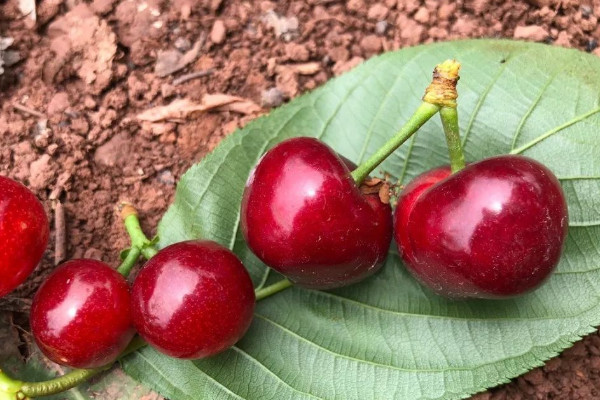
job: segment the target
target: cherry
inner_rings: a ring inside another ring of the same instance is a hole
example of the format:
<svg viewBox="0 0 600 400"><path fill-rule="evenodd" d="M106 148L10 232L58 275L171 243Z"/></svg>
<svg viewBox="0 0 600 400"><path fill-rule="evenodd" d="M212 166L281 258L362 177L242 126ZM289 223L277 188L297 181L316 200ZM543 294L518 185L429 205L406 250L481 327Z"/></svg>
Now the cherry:
<svg viewBox="0 0 600 400"><path fill-rule="evenodd" d="M265 154L250 175L243 196L241 211L241 229L250 249L266 264L284 275L297 285L314 289L330 289L355 283L374 273L381 267L389 249L392 235L391 207L381 202L377 194L367 195L362 194L350 174L347 164L328 146L316 139L301 137L283 141Z"/></svg>
<svg viewBox="0 0 600 400"><path fill-rule="evenodd" d="M0 298L13 290L19 285L24 282L41 260L48 242L49 232L49 224L43 206L31 191L21 184L6 177L0 176Z"/></svg>
<svg viewBox="0 0 600 400"><path fill-rule="evenodd" d="M94 368L103 366L115 360L128 344L135 332L131 321L129 287L124 277L103 262L89 259L78 259L65 262L55 270L40 287L33 300L30 317L32 332L36 342L44 354L54 362L76 368Z"/></svg>
<svg viewBox="0 0 600 400"><path fill-rule="evenodd" d="M140 335L157 350L170 356L185 359L197 359L213 355L227 349L238 341L247 330L252 320L255 301L255 296L252 282L248 273L237 257L229 250L212 241L200 240L176 243L161 250L148 261L134 281L132 292L132 310L134 324Z"/></svg>
<svg viewBox="0 0 600 400"><path fill-rule="evenodd" d="M560 184L551 171L537 161L521 156L503 155L476 162L451 175L449 167L436 168L417 177L406 187L400 197L394 219L396 241L405 264L416 278L439 294L451 297L501 298L522 294L540 286L558 264L567 231L568 222L567 207Z"/></svg>

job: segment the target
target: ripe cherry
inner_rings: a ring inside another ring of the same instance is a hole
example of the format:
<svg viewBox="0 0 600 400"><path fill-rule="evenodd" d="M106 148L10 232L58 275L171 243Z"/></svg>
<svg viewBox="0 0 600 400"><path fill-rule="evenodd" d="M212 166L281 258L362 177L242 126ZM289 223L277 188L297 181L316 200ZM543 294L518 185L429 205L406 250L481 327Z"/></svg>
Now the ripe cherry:
<svg viewBox="0 0 600 400"><path fill-rule="evenodd" d="M54 362L76 368L96 368L114 361L125 348L135 333L131 320L129 287L124 277L103 262L89 259L78 259L66 262L57 268L40 287L33 300L30 318L32 332L36 342L44 354Z"/></svg>
<svg viewBox="0 0 600 400"><path fill-rule="evenodd" d="M49 232L48 220L42 205L32 192L23 185L0 175L0 297L3 297L25 281L40 261L42 257L48 242Z"/></svg>
<svg viewBox="0 0 600 400"><path fill-rule="evenodd" d="M388 251L392 235L391 207L381 202L377 194L363 195L351 176L347 164L329 147L316 139L300 137L287 140L279 144L265 154L250 175L243 196L241 211L241 229L250 249L266 264L284 275L297 285L315 289L330 289L355 283L376 272L382 265Z"/></svg>
<svg viewBox="0 0 600 400"><path fill-rule="evenodd" d="M449 167L436 168L417 177L406 187L400 197L394 219L396 240L407 268L424 284L439 294L450 297L500 298L518 295L532 290L541 285L558 264L568 227L567 205L560 184L552 172L540 163L526 157L505 155L486 159L469 165L451 176Z"/></svg>
<svg viewBox="0 0 600 400"><path fill-rule="evenodd" d="M248 273L237 257L230 251L214 242L197 240L177 243L164 248L148 261L134 281L132 292L132 309L134 324L139 333L148 343L161 352L173 357L188 359L197 359L213 355L227 349L238 341L247 330L252 320L255 303L255 296L252 282Z"/></svg>

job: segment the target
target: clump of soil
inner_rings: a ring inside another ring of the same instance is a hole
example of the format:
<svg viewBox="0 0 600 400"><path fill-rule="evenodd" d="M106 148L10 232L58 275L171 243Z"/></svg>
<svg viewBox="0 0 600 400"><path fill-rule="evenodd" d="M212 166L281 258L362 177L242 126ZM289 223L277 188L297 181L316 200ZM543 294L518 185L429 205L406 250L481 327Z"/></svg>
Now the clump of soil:
<svg viewBox="0 0 600 400"><path fill-rule="evenodd" d="M0 310L26 310L29 298L55 264L55 245L60 258L93 257L114 264L119 251L128 243L113 208L119 200L128 199L138 206L144 227L150 234L173 198L174 185L184 171L215 147L222 138L261 113L319 85L379 53L422 43L460 38L491 37L516 38L581 49L598 55L600 1L546 0L513 1L493 0L384 0L377 2L358 0L261 1L185 0L97 0L87 1L49 0L38 3L35 15L23 16L16 0L0 4L0 152L0 173L20 180L33 189L55 220L51 245L35 275L7 300L0 301ZM595 332L557 358L511 383L479 395L475 399L597 399L600 388L600 337Z"/></svg>

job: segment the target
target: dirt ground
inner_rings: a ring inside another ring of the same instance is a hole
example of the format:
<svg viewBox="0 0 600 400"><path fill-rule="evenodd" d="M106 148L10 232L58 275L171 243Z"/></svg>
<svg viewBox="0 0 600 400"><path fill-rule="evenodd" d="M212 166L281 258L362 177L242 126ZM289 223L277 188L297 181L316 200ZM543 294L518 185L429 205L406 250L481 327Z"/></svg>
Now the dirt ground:
<svg viewBox="0 0 600 400"><path fill-rule="evenodd" d="M173 198L175 183L184 171L217 145L222 138L259 114L327 81L377 53L423 43L460 38L493 37L516 38L581 49L598 55L600 0L577 1L431 0L310 0L306 1L142 0L44 0L38 4L35 14L23 15L31 0L0 1L0 173L23 181L41 198L53 219L51 245L35 275L8 299L0 300L0 311L26 312L34 291L56 262L66 258L93 257L112 263L127 241L113 208L120 199L129 199L139 207L145 229L151 232ZM476 395L474 399L591 399L600 397L600 336L595 332L544 366L491 391ZM177 99L186 99L191 103L178 105L180 119L177 123L161 121L161 110L152 109ZM199 109L206 111L201 119L187 118Z"/></svg>

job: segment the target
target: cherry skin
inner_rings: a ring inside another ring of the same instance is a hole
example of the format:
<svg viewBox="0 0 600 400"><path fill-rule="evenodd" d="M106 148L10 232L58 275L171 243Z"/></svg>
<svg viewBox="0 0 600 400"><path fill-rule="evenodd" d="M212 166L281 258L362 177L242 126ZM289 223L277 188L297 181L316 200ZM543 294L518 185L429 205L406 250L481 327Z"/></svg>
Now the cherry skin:
<svg viewBox="0 0 600 400"><path fill-rule="evenodd" d="M0 175L0 297L3 297L25 281L40 261L47 245L49 236L49 224L43 206L31 191L21 184L6 177Z"/></svg>
<svg viewBox="0 0 600 400"><path fill-rule="evenodd" d="M417 177L406 187L400 197L394 218L395 238L406 266L417 279L437 293L451 298L506 298L526 293L540 286L556 267L561 254L568 227L567 205L560 184L551 171L537 161L521 156L506 155L486 159L469 165L451 176L449 166L436 168Z"/></svg>
<svg viewBox="0 0 600 400"><path fill-rule="evenodd" d="M265 154L251 173L244 192L241 209L241 228L249 248L266 264L285 276L298 286L314 289L331 289L355 283L371 275L381 267L388 252L392 234L392 219L390 206L381 202L377 194L363 195L350 175L347 162L342 159L329 147L316 139L302 137L285 140Z"/></svg>
<svg viewBox="0 0 600 400"><path fill-rule="evenodd" d="M173 357L185 359L198 359L216 354L232 346L245 334L252 320L255 303L255 296L252 282L248 273L243 265L231 251L212 241L199 240L176 243L165 248L148 261L134 281L132 292L132 309L134 324L140 335L151 345L159 351Z"/></svg>
<svg viewBox="0 0 600 400"><path fill-rule="evenodd" d="M44 354L54 362L76 368L94 368L106 365L115 360L126 347L134 335L130 307L130 294L128 284L123 276L103 262L89 259L78 259L65 262L55 270L40 287L33 300L30 317L32 332L36 342Z"/></svg>

